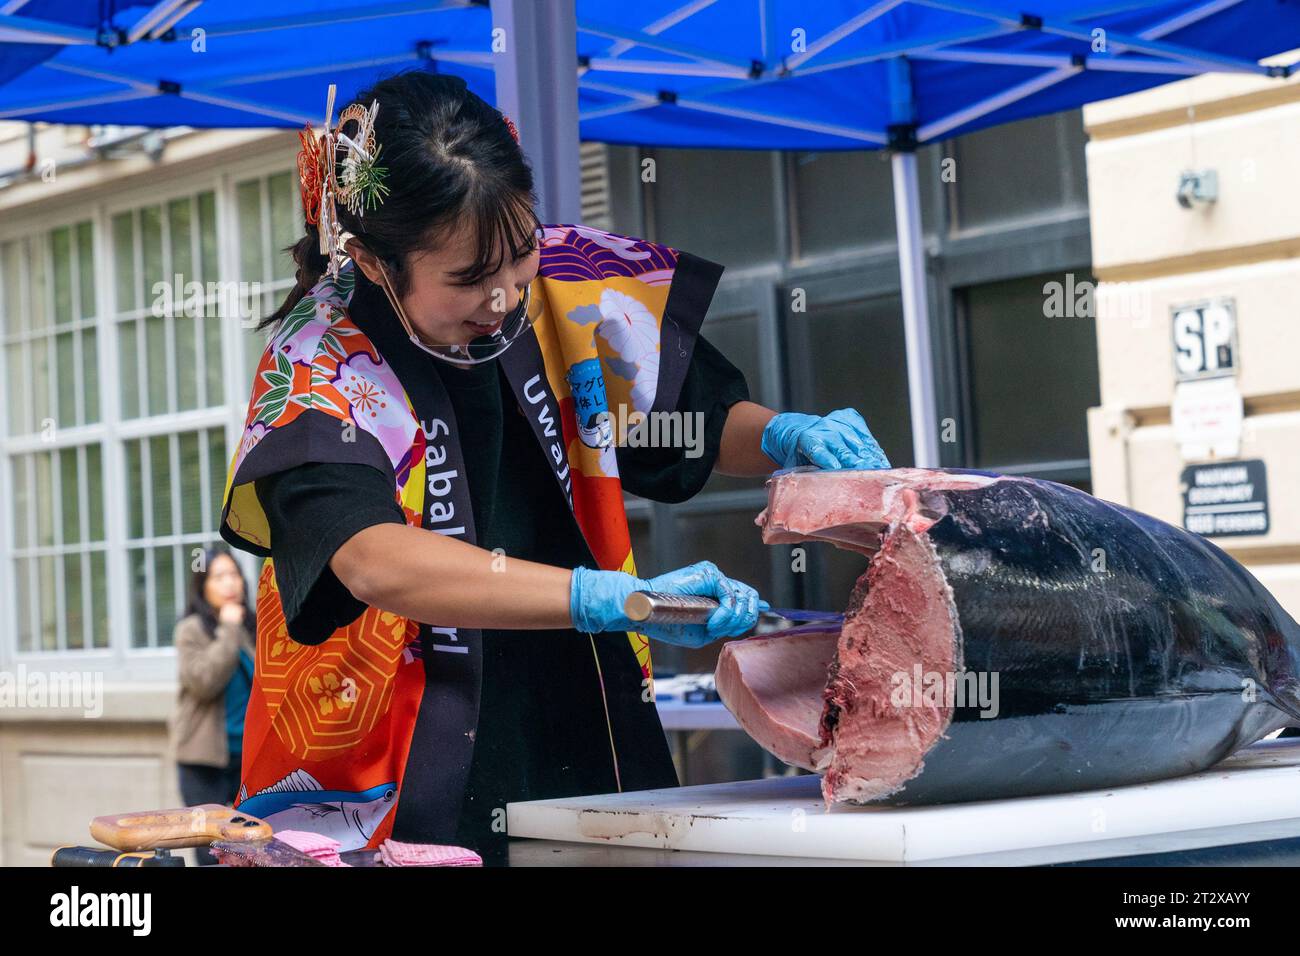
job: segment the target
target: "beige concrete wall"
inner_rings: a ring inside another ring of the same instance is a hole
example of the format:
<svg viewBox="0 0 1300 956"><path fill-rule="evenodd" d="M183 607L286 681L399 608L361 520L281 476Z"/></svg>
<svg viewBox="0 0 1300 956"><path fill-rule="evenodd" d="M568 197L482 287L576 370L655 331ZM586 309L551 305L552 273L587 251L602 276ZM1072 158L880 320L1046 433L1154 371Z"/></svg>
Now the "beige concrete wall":
<svg viewBox="0 0 1300 956"><path fill-rule="evenodd" d="M175 694L175 686L146 684L104 687L102 716L91 718L76 710L11 708L0 712L0 866L46 866L54 848L67 844L97 846L87 830L92 817L111 813L181 806L176 769L168 752L166 720Z"/></svg>
<svg viewBox="0 0 1300 956"><path fill-rule="evenodd" d="M1089 412L1089 429L1095 493L1179 525L1183 517L1179 478L1185 465L1170 422L1174 380L1171 308L1225 295L1235 299L1238 328L1237 380L1247 414L1239 458L1265 461L1269 486L1270 531L1264 535L1219 538L1215 541L1246 564L1292 614L1300 617L1300 418L1300 329L1295 310L1300 298L1300 191L1295 188L1294 169L1300 153L1300 78L1282 81L1240 76L1206 76L1090 106L1084 109L1094 271L1100 280L1097 321L1102 404ZM1219 178L1219 201L1187 211L1174 201L1179 175L1185 169L1215 169ZM1276 62L1296 62L1294 53Z"/></svg>

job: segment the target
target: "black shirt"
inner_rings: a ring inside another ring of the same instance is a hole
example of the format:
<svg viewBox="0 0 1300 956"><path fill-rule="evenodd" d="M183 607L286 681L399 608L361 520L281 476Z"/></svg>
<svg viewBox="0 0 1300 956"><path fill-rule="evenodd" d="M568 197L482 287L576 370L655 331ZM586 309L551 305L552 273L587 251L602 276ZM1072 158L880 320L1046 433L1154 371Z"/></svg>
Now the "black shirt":
<svg viewBox="0 0 1300 956"><path fill-rule="evenodd" d="M504 810L506 802L614 791L617 783L592 757L603 718L591 696L571 691L596 682L590 636L570 630L484 631L480 717L457 841L492 859L504 853ZM496 361L462 369L430 358L431 370L444 380L457 422L479 546L512 557L565 567L595 565L547 460ZM365 464L306 464L257 480L256 490L271 528L272 556L289 634L303 643L318 643L357 618L365 608L335 576L328 563L337 548L363 528L387 521L405 523L388 476ZM729 406L749 396L743 375L702 336L697 341L682 387L678 410L704 413L703 449L699 457L687 457L682 448L617 448L622 487L633 494L659 501L682 501L697 493L712 471Z"/></svg>

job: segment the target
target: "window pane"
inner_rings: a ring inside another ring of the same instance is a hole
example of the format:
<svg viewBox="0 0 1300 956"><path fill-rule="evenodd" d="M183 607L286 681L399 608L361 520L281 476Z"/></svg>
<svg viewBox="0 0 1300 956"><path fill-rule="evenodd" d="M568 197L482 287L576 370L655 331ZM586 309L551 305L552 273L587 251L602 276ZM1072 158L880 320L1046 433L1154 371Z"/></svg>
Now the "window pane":
<svg viewBox="0 0 1300 956"><path fill-rule="evenodd" d="M209 308L209 316L202 320L204 338L205 358L204 368L199 371L205 376L207 405L214 406L222 404L224 400L221 331L221 320L211 315Z"/></svg>
<svg viewBox="0 0 1300 956"><path fill-rule="evenodd" d="M50 296L45 253L42 243L30 242L24 243L28 253L28 259L30 299L29 306L32 329L40 329L49 327Z"/></svg>
<svg viewBox="0 0 1300 956"><path fill-rule="evenodd" d="M205 516L206 527L216 530L219 526L221 510L224 504L224 490L228 463L224 435L220 429L210 429L207 433L209 464L209 473L211 513Z"/></svg>
<svg viewBox="0 0 1300 956"><path fill-rule="evenodd" d="M96 444L86 446L86 475L89 509L88 519L89 529L89 541L103 541L105 536L104 525L104 505L101 446Z"/></svg>
<svg viewBox="0 0 1300 956"><path fill-rule="evenodd" d="M32 407L33 420L29 424L29 431L45 430L53 419L50 391L53 342L52 338L43 338L30 341L28 353L31 361Z"/></svg>
<svg viewBox="0 0 1300 956"><path fill-rule="evenodd" d="M956 164L957 223L960 228L971 228L1058 209L1063 205L1086 205L1084 151L1085 139L1080 111L1073 111L1006 124L961 136L951 143Z"/></svg>
<svg viewBox="0 0 1300 956"><path fill-rule="evenodd" d="M17 597L16 607L17 625L17 649L24 652L35 651L35 641L32 628L32 611L34 600L31 582L31 575L35 565L35 559L16 559L13 564L15 571L15 589Z"/></svg>
<svg viewBox="0 0 1300 956"><path fill-rule="evenodd" d="M53 477L50 453L38 453L33 456L35 464L35 488L37 531L37 545L42 546L49 546L54 544L53 518L54 514Z"/></svg>
<svg viewBox="0 0 1300 956"><path fill-rule="evenodd" d="M656 182L647 186L649 200L653 206L656 241L732 266L772 260L776 257L776 238L773 202L773 171L771 153L765 151L656 149L654 153Z"/></svg>
<svg viewBox="0 0 1300 956"><path fill-rule="evenodd" d="M80 544L80 517L77 454L76 448L65 448L58 451L63 544Z"/></svg>
<svg viewBox="0 0 1300 956"><path fill-rule="evenodd" d="M128 520L128 537L135 539L144 538L145 532L142 489L144 485L142 454L142 440L125 442L124 448L126 471L125 477L127 490Z"/></svg>
<svg viewBox="0 0 1300 956"><path fill-rule="evenodd" d="M136 292L136 266L134 253L132 213L126 212L113 217L112 225L116 307L119 312L124 312L138 308Z"/></svg>
<svg viewBox="0 0 1300 956"><path fill-rule="evenodd" d="M37 558L38 578L38 594L40 613L40 650L53 651L58 649L58 616L56 586L56 558L47 555Z"/></svg>
<svg viewBox="0 0 1300 956"><path fill-rule="evenodd" d="M147 611L149 598L146 562L149 552L141 547L129 550L128 564L130 572L131 620L129 625L131 645L136 648L149 646L148 620Z"/></svg>
<svg viewBox="0 0 1300 956"><path fill-rule="evenodd" d="M206 282L220 278L217 260L216 229L214 195L210 190L198 194L197 200L199 220L201 267L201 281Z"/></svg>
<svg viewBox="0 0 1300 956"><path fill-rule="evenodd" d="M971 405L974 415L973 442L975 467L982 467L1051 460L1088 458L1086 409L1099 403L1099 379L1094 319L1082 317L1045 318L1045 282L1054 281L1064 284L1064 277L1051 275L980 286L966 290L965 333L969 342ZM1050 403L1041 399L1050 394Z"/></svg>
<svg viewBox="0 0 1300 956"><path fill-rule="evenodd" d="M121 403L121 415L125 420L140 417L140 378L137 335L140 324L137 320L123 321L118 328L119 392Z"/></svg>
<svg viewBox="0 0 1300 956"><path fill-rule="evenodd" d="M180 314L174 320L174 327L176 346L175 368L178 410L190 410L198 407L198 361L195 324L197 320L191 316Z"/></svg>
<svg viewBox="0 0 1300 956"><path fill-rule="evenodd" d="M82 555L77 553L63 555L63 560L66 646L71 649L84 649L86 645L84 635L85 622L82 589Z"/></svg>
<svg viewBox="0 0 1300 956"><path fill-rule="evenodd" d="M239 225L240 259L240 281L260 281L268 277L263 275L262 258L262 237L260 191L260 184L258 180L249 180L237 185L237 210Z"/></svg>
<svg viewBox="0 0 1300 956"><path fill-rule="evenodd" d="M14 530L14 546L19 549L24 549L30 546L28 519L32 508L32 495L28 479L28 456L11 458L11 471L14 500L11 518Z"/></svg>
<svg viewBox="0 0 1300 956"><path fill-rule="evenodd" d="M179 549L168 546L155 549L153 553L154 561L156 594L155 599L157 635L153 646L172 646L173 632L178 619L178 610L176 594L177 577L175 571L175 560Z"/></svg>
<svg viewBox="0 0 1300 956"><path fill-rule="evenodd" d="M807 362L792 357L801 367L801 374L807 376L812 407L799 410L820 415L845 406L859 410L893 466L909 466L913 461L904 336L901 303L897 297L881 298L831 306L812 306L807 314L790 316L790 323L807 322ZM864 367L864 356L869 356L869 373ZM791 327L792 338L799 329Z"/></svg>
<svg viewBox="0 0 1300 956"><path fill-rule="evenodd" d="M290 254L282 250L294 243L301 235L303 226L293 188L290 173L285 172L268 177L268 191L270 203L270 221L273 247L272 252L273 279L294 279L296 267Z"/></svg>
<svg viewBox="0 0 1300 956"><path fill-rule="evenodd" d="M886 151L848 151L836 152L796 153L793 159L796 225L801 255L809 255L893 239L895 231L891 165Z"/></svg>
<svg viewBox="0 0 1300 956"><path fill-rule="evenodd" d="M22 308L21 265L18 242L6 242L0 246L0 305L5 317L5 328L8 334L18 334L29 326L26 310Z"/></svg>
<svg viewBox="0 0 1300 956"><path fill-rule="evenodd" d="M761 375L760 346L757 329L757 318L752 315L707 319L702 330L704 337L744 374L753 400L761 402L763 383ZM715 491L761 487L764 478L738 478L721 475L715 472L705 485L705 491Z"/></svg>
<svg viewBox="0 0 1300 956"><path fill-rule="evenodd" d="M88 612L91 616L93 631L93 644L95 648L108 648L109 639L109 622L108 613L106 556L103 551L95 551L90 554L91 572L91 597L92 607Z"/></svg>
<svg viewBox="0 0 1300 956"><path fill-rule="evenodd" d="M98 313L95 302L95 268L92 224L88 221L77 224L76 230L78 271L79 271L79 318L94 318Z"/></svg>
<svg viewBox="0 0 1300 956"><path fill-rule="evenodd" d="M71 231L69 227L63 227L50 232L50 246L53 274L52 279L54 315L55 324L66 324L72 320L72 272L71 249Z"/></svg>
<svg viewBox="0 0 1300 956"><path fill-rule="evenodd" d="M149 405L145 414L152 415L163 414L169 411L167 388L167 370L169 365L166 347L166 337L165 318L151 314L144 319L147 366L145 372L148 382L147 396Z"/></svg>
<svg viewBox="0 0 1300 956"><path fill-rule="evenodd" d="M172 534L174 530L172 518L172 494L171 479L172 471L169 452L169 440L167 436L159 436L149 439L150 473L150 483L152 495L152 512L153 522L151 536L156 537Z"/></svg>
<svg viewBox="0 0 1300 956"><path fill-rule="evenodd" d="M83 389L83 398L85 409L84 422L88 424L96 423L100 420L99 409L98 345L96 329L90 328L80 332L82 347Z"/></svg>
<svg viewBox="0 0 1300 956"><path fill-rule="evenodd" d="M155 284L165 280L162 255L161 212L160 207L150 206L140 209L140 221L143 262L143 284L145 303L152 302L156 295Z"/></svg>
<svg viewBox="0 0 1300 956"><path fill-rule="evenodd" d="M187 197L170 201L167 207L169 231L169 242L171 257L171 273L180 274L182 287L179 294L183 297L188 295L184 285L197 279L194 270L192 246L191 211L191 200Z"/></svg>
<svg viewBox="0 0 1300 956"><path fill-rule="evenodd" d="M200 436L196 431L179 435L180 475L180 486L182 517L182 531L186 534L196 533L205 530L202 503L202 481L200 472L199 449Z"/></svg>
<svg viewBox="0 0 1300 956"><path fill-rule="evenodd" d="M31 392L27 381L28 365L24 358L25 349L20 345L13 345L6 348L8 424L11 434L25 434L31 429L24 411Z"/></svg>
<svg viewBox="0 0 1300 956"><path fill-rule="evenodd" d="M58 404L57 413L57 422L62 428L78 424L75 396L76 386L78 379L76 359L74 349L74 333L69 332L58 335L55 340L55 349L57 358L56 373L56 387Z"/></svg>

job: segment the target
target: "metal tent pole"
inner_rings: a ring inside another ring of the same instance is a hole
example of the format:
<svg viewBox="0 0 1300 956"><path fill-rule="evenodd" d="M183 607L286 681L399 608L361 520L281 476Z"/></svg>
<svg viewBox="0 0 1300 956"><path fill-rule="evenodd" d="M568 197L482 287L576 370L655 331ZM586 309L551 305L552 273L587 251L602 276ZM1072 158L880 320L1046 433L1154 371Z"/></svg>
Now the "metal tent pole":
<svg viewBox="0 0 1300 956"><path fill-rule="evenodd" d="M890 127L890 142L893 149L892 172L905 336L914 461L916 467L935 467L939 465L938 423L926 282L925 260L916 155L915 114L910 78L910 65L903 57L890 61L890 84L894 123Z"/></svg>
<svg viewBox="0 0 1300 956"><path fill-rule="evenodd" d="M582 223L581 205L576 38L577 31L574 0L493 0L491 7L494 29L496 106L514 121L533 170L539 201L538 213L543 223Z"/></svg>

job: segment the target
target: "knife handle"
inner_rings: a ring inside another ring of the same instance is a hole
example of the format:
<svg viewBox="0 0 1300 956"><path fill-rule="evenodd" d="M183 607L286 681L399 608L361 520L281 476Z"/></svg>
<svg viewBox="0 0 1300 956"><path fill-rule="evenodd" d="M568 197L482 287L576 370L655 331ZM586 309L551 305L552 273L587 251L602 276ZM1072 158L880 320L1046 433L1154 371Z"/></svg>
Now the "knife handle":
<svg viewBox="0 0 1300 956"><path fill-rule="evenodd" d="M719 606L719 602L712 598L695 595L678 595L647 591L635 591L626 598L624 605L624 614L635 623L684 624L704 624Z"/></svg>

